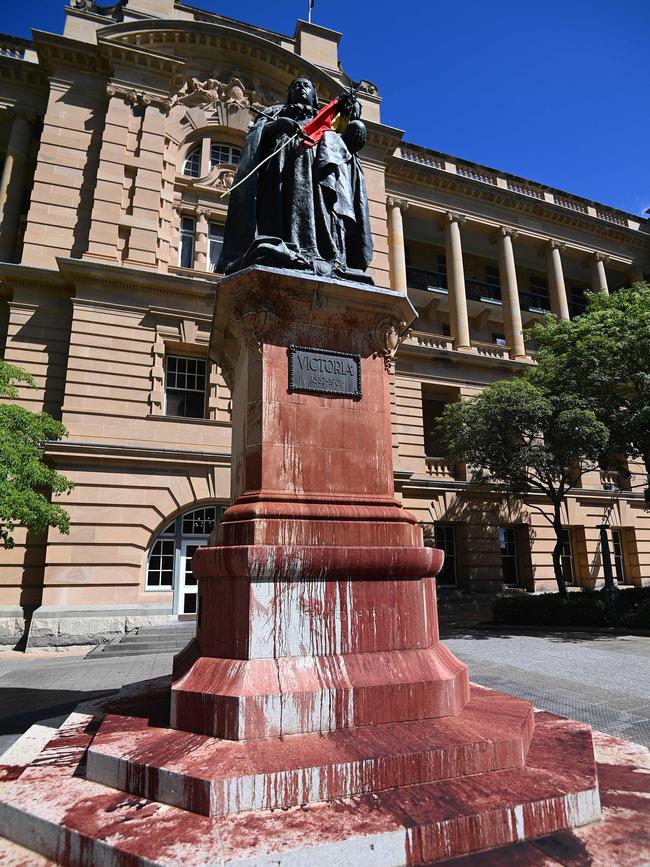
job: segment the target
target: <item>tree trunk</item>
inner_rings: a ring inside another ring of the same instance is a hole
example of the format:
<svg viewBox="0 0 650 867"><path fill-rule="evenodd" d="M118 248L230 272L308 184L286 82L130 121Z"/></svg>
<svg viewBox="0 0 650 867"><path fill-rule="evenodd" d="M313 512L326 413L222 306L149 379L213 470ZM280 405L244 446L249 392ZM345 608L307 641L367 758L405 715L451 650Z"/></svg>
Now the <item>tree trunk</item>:
<svg viewBox="0 0 650 867"><path fill-rule="evenodd" d="M563 528L561 520L560 504L554 504L554 517L553 526L556 537L556 542L552 553L553 567L559 593L562 599L568 599L568 593L565 578L563 573L561 556L562 548L562 540Z"/></svg>

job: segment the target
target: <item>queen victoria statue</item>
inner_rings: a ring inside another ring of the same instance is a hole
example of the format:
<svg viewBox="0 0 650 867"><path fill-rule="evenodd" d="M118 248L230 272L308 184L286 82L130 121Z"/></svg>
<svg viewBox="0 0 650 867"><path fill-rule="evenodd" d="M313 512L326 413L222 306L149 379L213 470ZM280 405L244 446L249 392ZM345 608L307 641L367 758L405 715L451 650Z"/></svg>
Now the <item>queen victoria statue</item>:
<svg viewBox="0 0 650 867"><path fill-rule="evenodd" d="M366 128L360 119L361 107L353 92L347 92L319 111L315 87L309 79L302 77L294 80L289 87L286 104L273 105L261 114L248 132L230 197L224 237L223 262L226 274L256 264L311 271L316 274L372 283L364 273L372 258L372 245L365 180L358 155L366 140Z"/></svg>

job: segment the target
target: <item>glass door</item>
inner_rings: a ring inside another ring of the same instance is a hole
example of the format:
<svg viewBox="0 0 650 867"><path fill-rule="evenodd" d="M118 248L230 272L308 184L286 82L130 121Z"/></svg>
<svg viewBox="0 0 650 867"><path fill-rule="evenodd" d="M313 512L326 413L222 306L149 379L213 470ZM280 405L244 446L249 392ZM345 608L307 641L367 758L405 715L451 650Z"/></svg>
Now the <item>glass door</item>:
<svg viewBox="0 0 650 867"><path fill-rule="evenodd" d="M178 592L176 596L177 614L196 614L198 601L198 582L192 571L192 557L195 551L201 546L195 542L191 542L183 541L181 544Z"/></svg>

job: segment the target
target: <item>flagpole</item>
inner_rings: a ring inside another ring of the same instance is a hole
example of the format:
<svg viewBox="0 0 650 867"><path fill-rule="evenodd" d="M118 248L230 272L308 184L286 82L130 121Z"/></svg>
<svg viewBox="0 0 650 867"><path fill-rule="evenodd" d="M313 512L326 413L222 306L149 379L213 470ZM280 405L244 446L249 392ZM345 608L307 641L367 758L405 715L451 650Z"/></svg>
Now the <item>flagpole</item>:
<svg viewBox="0 0 650 867"><path fill-rule="evenodd" d="M308 4L308 23L311 23L312 19L312 0L307 0Z"/></svg>

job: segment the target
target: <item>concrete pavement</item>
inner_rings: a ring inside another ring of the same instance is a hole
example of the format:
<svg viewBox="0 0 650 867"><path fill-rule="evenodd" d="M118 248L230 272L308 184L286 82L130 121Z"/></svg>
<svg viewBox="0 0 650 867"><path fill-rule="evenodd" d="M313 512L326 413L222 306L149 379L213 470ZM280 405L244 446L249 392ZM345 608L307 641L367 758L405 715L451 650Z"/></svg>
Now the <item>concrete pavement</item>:
<svg viewBox="0 0 650 867"><path fill-rule="evenodd" d="M496 631L447 629L444 639L452 651L469 664L472 681L531 700L537 707L591 724L594 728L650 747L650 637L615 636L592 634L569 633L527 635ZM169 653L105 658L100 655L89 658L58 653L33 655L3 652L0 656L0 753L34 722L53 717L57 723L81 701L115 691L123 685L170 673L173 655Z"/></svg>

